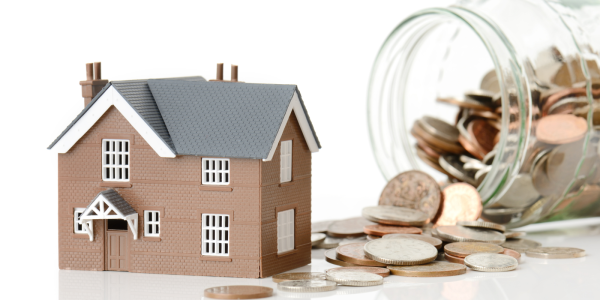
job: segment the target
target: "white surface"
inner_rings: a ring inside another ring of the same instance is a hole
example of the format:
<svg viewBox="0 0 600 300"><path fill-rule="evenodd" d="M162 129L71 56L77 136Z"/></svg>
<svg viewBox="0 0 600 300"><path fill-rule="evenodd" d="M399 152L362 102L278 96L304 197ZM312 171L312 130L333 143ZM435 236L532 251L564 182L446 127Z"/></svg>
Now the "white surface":
<svg viewBox="0 0 600 300"><path fill-rule="evenodd" d="M593 227L581 227L567 231L539 232L527 237L536 240L547 246L563 246L583 248L588 252L586 257L574 259L539 259L522 256L521 262L516 271L487 273L468 270L466 274L456 276L432 278L415 278L390 275L384 279L384 285L372 287L348 287L340 286L332 292L302 294L277 291L271 278L259 279L245 279L145 274L118 272L55 271L59 279L59 295L61 300L78 299L92 291L96 298L109 300L152 299L211 299L202 296L205 288L226 285L259 285L274 288L274 296L266 299L313 299L317 298L330 299L375 299L379 300L394 299L429 300L467 300L490 299L496 300L523 299L531 300L536 299L548 300L559 299L598 299L598 282L600 282L600 226ZM324 249L313 250L312 264L292 271L311 272L320 272L337 266L326 262L323 255Z"/></svg>

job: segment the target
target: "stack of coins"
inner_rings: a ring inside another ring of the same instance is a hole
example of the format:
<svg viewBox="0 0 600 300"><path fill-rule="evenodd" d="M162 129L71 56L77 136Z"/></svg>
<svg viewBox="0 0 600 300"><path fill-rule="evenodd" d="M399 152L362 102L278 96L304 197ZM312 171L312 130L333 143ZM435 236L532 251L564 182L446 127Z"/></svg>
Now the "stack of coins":
<svg viewBox="0 0 600 300"><path fill-rule="evenodd" d="M532 122L528 125L532 133L525 150L525 159L519 171L505 194L495 202L494 207L483 211L483 218L499 223L511 222L522 225L559 215L567 207L577 211L589 209L598 210L598 198L600 194L600 160L598 143L600 135L600 83L593 80L591 85L592 105L588 99L587 84L578 59L568 60L559 59L551 69L555 72L541 71L535 75L545 78L539 85L531 87L532 91L530 95ZM522 125L518 115L523 113L515 104L517 97L514 91L507 91L508 101L516 108L502 106L501 93L496 72L492 70L484 76L478 89L465 92L462 98L437 98L438 102L458 106L459 110L452 124L431 116L424 116L415 121L411 129L411 134L415 139L415 154L426 164L449 177L450 181L466 182L476 187L481 184L490 170L496 154L501 134L503 114L510 114L505 120L506 131L516 133ZM588 117L594 127L590 141L586 143L585 137L588 132ZM594 62L587 66L593 74L600 74L600 70ZM515 154L506 149L502 154L505 158Z"/></svg>

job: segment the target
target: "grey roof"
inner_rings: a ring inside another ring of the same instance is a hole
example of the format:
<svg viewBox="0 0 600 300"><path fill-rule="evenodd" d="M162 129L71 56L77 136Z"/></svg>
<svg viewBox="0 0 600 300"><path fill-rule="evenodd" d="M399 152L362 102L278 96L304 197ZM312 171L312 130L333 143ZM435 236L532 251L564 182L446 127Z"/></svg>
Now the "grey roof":
<svg viewBox="0 0 600 300"><path fill-rule="evenodd" d="M123 216L133 215L131 214L136 214L136 212L114 189L108 189L99 193L90 203L86 209L87 210L101 194L108 202L116 208Z"/></svg>
<svg viewBox="0 0 600 300"><path fill-rule="evenodd" d="M178 154L263 159L267 158L285 116L286 112L294 93L297 89L296 85L256 84L232 82L188 82L176 80L149 80L148 84L168 129Z"/></svg>
<svg viewBox="0 0 600 300"><path fill-rule="evenodd" d="M207 82L203 77L193 77L154 79L123 81L115 81L108 84L104 88L48 148L52 148L101 96L108 87L112 85L174 153L180 155L195 155L263 159L267 158L294 93L298 94L302 108L308 120L310 128L319 148L321 147L299 92L296 85L258 84L235 82Z"/></svg>

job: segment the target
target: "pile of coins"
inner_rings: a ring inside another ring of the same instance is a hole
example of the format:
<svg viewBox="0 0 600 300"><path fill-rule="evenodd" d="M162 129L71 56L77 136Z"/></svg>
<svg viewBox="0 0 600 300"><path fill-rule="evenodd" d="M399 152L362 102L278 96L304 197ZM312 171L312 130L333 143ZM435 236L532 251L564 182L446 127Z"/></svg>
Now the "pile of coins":
<svg viewBox="0 0 600 300"><path fill-rule="evenodd" d="M506 131L514 136L521 130L530 131L525 151L525 158L508 189L490 208L483 211L483 217L494 222L505 224L512 222L518 227L545 218L566 218L580 212L590 215L600 211L600 173L598 169L600 162L598 143L600 138L600 105L597 101L600 97L600 81L593 79L591 87L591 95L595 100L591 106L588 101L585 78L578 59L567 61L554 51L541 53L552 56L547 61L555 61L556 65L538 72L536 76L545 78L532 87L531 106L532 123L523 124L517 115L525 113L515 104L517 100L516 92L508 91L508 99L511 106L503 110L499 83L495 69L484 76L478 89L465 92L463 98L438 98L436 101L458 106L459 110L452 124L431 116L425 116L415 121L411 129L411 134L416 140L415 147L416 155L426 164L449 177L450 182L463 182L478 187L490 171L497 153L502 129L503 113L508 114ZM500 159L515 156L516 146L503 149ZM588 67L593 76L600 76L600 70L594 62L589 62ZM588 129L588 117L594 126L589 142L585 139ZM508 141L504 144L516 145L520 141Z"/></svg>

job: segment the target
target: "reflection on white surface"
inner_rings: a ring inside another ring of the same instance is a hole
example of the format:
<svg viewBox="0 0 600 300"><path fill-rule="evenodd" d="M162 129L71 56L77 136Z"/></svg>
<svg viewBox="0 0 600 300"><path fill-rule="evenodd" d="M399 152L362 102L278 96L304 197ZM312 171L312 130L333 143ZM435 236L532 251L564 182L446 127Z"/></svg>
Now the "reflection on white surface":
<svg viewBox="0 0 600 300"><path fill-rule="evenodd" d="M119 272L59 271L59 295L61 300L78 299L129 300L134 299L206 299L203 295L204 289L215 286L230 285L256 285L272 287L275 291L274 296L269 299L370 299L385 300L390 299L459 300L490 299L494 300L517 299L600 299L598 289L600 260L597 256L600 251L600 226L530 234L529 238L537 240L545 246L558 246L584 248L588 254L585 258L550 260L522 257L522 263L516 271L509 272L489 273L469 271L464 275L434 278L416 278L393 276L387 277L383 285L374 287L339 287L334 291L323 293L289 293L277 291L276 286L270 278L262 279L249 279L149 274ZM301 272L320 272L337 266L324 262L323 250L313 250L312 264L292 271Z"/></svg>

